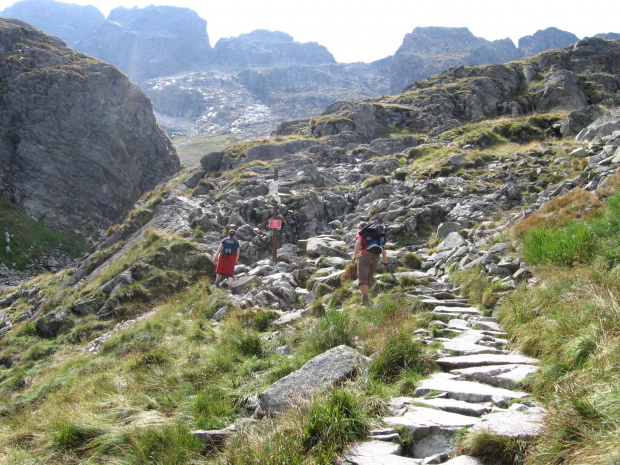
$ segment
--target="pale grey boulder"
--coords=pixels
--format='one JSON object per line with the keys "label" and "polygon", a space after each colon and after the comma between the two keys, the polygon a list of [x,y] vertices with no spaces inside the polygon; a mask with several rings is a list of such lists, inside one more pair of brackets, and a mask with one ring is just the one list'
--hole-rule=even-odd
{"label": "pale grey boulder", "polygon": [[294,404],[307,400],[312,396],[324,391],[336,383],[352,377],[359,373],[367,366],[369,359],[350,347],[342,345],[330,350],[314,358],[308,362],[300,369],[284,377],[259,394],[259,410],[261,414],[272,413],[282,413]]}

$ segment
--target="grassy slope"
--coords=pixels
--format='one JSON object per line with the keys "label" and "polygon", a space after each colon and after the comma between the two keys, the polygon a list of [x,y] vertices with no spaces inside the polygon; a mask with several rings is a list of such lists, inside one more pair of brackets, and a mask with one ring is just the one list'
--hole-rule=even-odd
{"label": "grassy slope", "polygon": [[198,165],[202,157],[211,152],[222,151],[227,147],[235,143],[238,140],[232,135],[210,137],[203,133],[198,133],[195,137],[188,141],[181,138],[173,140],[180,160],[183,166],[190,167]]}
{"label": "grassy slope", "polygon": [[[12,206],[7,200],[0,196],[0,260],[12,268],[22,270],[35,259],[42,256],[51,256],[51,250],[56,249],[65,254],[77,258],[90,248],[84,240],[76,236],[57,233],[48,229],[41,223],[29,217]],[[6,248],[7,247],[5,232],[10,234],[9,252]]]}
{"label": "grassy slope", "polygon": [[[500,310],[503,324],[517,344],[527,354],[541,358],[541,371],[533,382],[534,391],[545,403],[549,411],[546,428],[529,455],[527,464],[572,464],[617,463],[620,458],[620,350],[620,214],[620,175],[603,191],[598,191],[598,197],[611,195],[598,212],[587,219],[575,219],[582,216],[584,199],[574,194],[573,202],[556,205],[555,215],[542,214],[528,221],[536,226],[521,233],[525,241],[521,252],[529,262],[537,265],[536,273],[543,283],[533,289],[522,287],[507,300]],[[596,203],[598,198],[590,194],[589,204]],[[564,222],[553,216],[565,216]]]}

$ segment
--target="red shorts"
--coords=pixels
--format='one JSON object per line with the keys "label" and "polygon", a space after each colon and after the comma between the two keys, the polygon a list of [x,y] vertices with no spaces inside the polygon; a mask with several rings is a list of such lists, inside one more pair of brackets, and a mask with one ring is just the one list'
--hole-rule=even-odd
{"label": "red shorts", "polygon": [[237,255],[223,255],[222,253],[219,257],[216,269],[216,273],[221,275],[228,276],[233,276],[236,263],[237,259]]}

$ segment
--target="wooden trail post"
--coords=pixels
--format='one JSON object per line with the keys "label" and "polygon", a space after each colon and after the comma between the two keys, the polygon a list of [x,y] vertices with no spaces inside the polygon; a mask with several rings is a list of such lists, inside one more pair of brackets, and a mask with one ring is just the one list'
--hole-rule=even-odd
{"label": "wooden trail post", "polygon": [[273,219],[269,221],[269,225],[272,230],[272,261],[277,264],[277,231],[281,226],[281,222],[278,218],[278,206],[280,199],[278,195],[278,169],[275,167],[274,178],[270,186],[269,193],[271,196],[274,209],[273,212]]}

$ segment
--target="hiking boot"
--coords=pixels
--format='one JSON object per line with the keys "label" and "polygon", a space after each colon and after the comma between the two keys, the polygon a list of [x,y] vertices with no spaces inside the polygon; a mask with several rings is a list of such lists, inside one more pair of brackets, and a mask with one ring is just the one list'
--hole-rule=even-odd
{"label": "hiking boot", "polygon": [[361,305],[366,306],[370,305],[370,303],[368,295],[362,295],[361,301]]}
{"label": "hiking boot", "polygon": [[221,284],[220,280],[215,280],[214,284],[218,289],[221,285]]}

